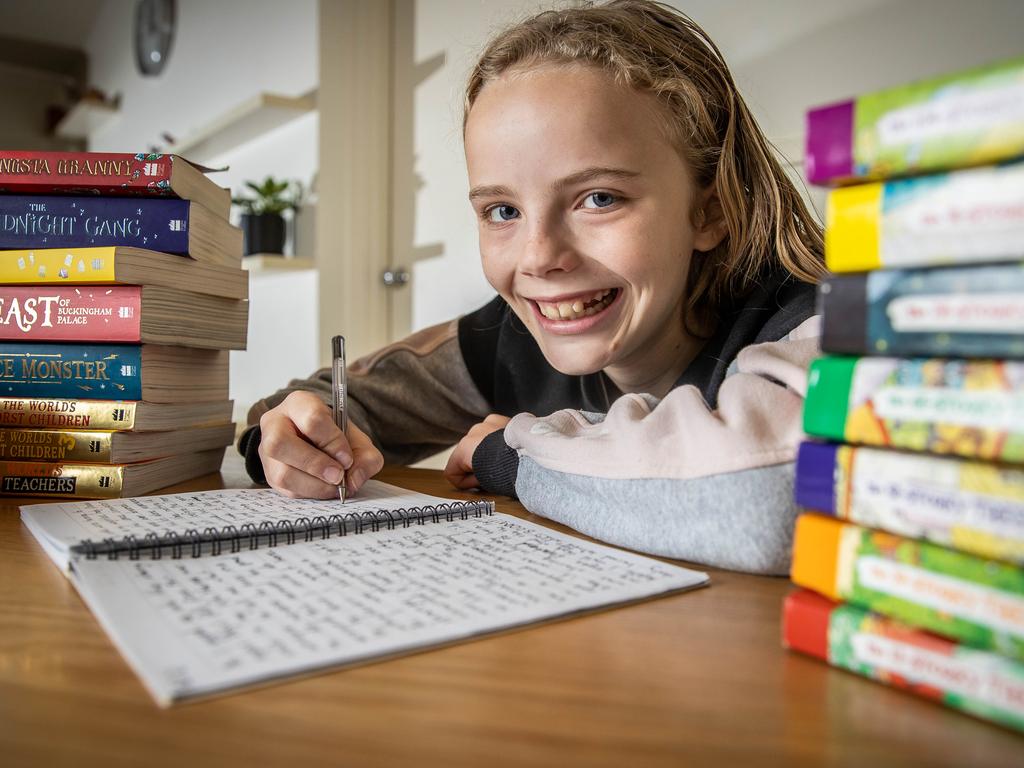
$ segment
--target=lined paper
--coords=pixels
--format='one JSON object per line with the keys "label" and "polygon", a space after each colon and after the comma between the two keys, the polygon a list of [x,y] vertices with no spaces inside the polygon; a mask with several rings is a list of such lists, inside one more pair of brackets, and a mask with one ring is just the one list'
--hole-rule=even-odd
{"label": "lined paper", "polygon": [[565,535],[505,514],[436,523],[195,559],[117,560],[74,558],[71,578],[116,644],[160,704],[270,679],[402,652],[601,606],[705,584],[707,575]]}

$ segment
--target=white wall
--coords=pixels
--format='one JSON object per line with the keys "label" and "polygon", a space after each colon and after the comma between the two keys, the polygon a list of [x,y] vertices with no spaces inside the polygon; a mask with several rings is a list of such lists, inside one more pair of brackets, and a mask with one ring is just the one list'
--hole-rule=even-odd
{"label": "white wall", "polygon": [[[139,75],[135,64],[132,31],[134,4],[119,0],[104,0],[86,41],[91,83],[106,91],[122,93],[122,115],[114,124],[92,137],[91,151],[143,151],[154,145],[174,151],[162,137],[165,132],[181,140],[262,91],[297,96],[316,88],[318,77],[317,0],[229,0],[178,0],[178,32],[166,66],[159,77],[147,78]],[[292,377],[309,374],[316,366],[316,274],[310,272],[253,275],[251,282],[249,349],[231,355],[231,396],[236,402],[236,417],[244,413],[250,403],[285,384]],[[209,163],[216,166],[229,165],[231,170],[212,176],[218,184],[237,190],[243,181],[271,175],[300,179],[308,187],[317,169],[318,120],[312,113]],[[309,256],[313,250],[299,246]]]}
{"label": "white wall", "polygon": [[[802,152],[804,114],[808,107],[876,89],[1024,53],[1024,4],[1018,0],[867,0],[775,0],[767,4],[745,0],[674,0],[672,4],[690,14],[720,46],[744,95],[771,140],[792,157]],[[460,101],[466,75],[489,34],[504,22],[539,8],[538,3],[513,0],[499,3],[476,0],[421,0],[416,3],[415,42],[417,62],[444,51],[447,64],[415,91],[415,151],[422,183],[413,212],[396,211],[396,215],[415,215],[416,247],[439,242],[443,254],[414,266],[413,322],[414,330],[476,308],[492,294],[479,268],[475,223],[466,196],[468,188],[462,154]],[[820,204],[820,192],[811,195]]]}

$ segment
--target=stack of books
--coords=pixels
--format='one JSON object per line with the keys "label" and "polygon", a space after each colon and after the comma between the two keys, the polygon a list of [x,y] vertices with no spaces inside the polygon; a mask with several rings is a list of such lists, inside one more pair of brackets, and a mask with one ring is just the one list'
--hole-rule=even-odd
{"label": "stack of books", "polygon": [[245,349],[248,318],[248,274],[241,268],[242,234],[229,223],[230,193],[207,178],[203,170],[174,155],[0,151],[0,495],[102,498],[135,495],[218,470],[234,432],[228,388],[229,349]]}
{"label": "stack of books", "polygon": [[787,597],[783,615],[785,645],[841,668],[912,691],[983,718],[1024,731],[1024,361],[1024,109],[1024,59],[873,94],[809,112],[807,171],[813,183],[848,184],[830,191],[826,224],[826,261],[834,275],[820,286],[823,356],[811,364],[803,428],[812,439],[799,447],[795,501],[804,509],[795,531],[792,578],[801,589]]}

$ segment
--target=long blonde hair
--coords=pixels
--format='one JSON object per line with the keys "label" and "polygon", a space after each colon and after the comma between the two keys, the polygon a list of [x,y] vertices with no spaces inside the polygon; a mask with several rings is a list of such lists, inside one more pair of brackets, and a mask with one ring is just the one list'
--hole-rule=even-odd
{"label": "long blonde hair", "polygon": [[699,190],[714,184],[727,234],[720,245],[706,253],[695,253],[689,275],[684,323],[706,333],[715,327],[722,306],[747,293],[768,268],[780,266],[800,280],[815,283],[824,275],[822,231],[785,172],[738,91],[720,51],[701,28],[687,16],[666,5],[646,0],[613,0],[605,4],[544,11],[499,33],[487,46],[471,73],[465,94],[464,122],[484,86],[510,69],[550,63],[585,63],[607,71],[616,82],[655,96],[666,109],[672,140],[690,167]]}

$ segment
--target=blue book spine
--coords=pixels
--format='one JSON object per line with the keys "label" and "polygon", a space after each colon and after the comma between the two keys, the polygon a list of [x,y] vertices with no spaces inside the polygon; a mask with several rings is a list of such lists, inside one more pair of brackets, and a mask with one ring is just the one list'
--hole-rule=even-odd
{"label": "blue book spine", "polygon": [[0,396],[116,400],[142,400],[142,345],[37,344],[3,343],[0,347]]}
{"label": "blue book spine", "polygon": [[824,514],[834,515],[836,510],[835,497],[835,483],[838,445],[819,443],[805,441],[799,446],[796,463],[795,494],[795,503],[804,508]]}
{"label": "blue book spine", "polygon": [[124,246],[143,248],[174,254],[187,254],[189,249],[189,200],[94,197],[67,197],[11,195],[0,197],[0,248],[9,249]]}

